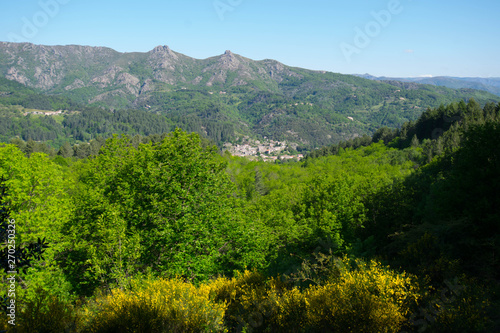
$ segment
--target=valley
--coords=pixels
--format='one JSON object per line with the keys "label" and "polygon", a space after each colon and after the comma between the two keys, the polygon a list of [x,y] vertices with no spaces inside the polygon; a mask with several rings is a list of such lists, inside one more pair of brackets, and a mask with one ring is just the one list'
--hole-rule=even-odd
{"label": "valley", "polygon": [[[120,53],[108,48],[81,46],[50,46],[0,42],[0,76],[10,81],[2,81],[0,105],[23,105],[24,107],[51,111],[93,108],[115,113],[125,110],[140,110],[169,123],[171,131],[176,127],[199,133],[222,147],[226,142],[235,144],[238,138],[246,137],[257,140],[287,141],[302,152],[354,138],[372,134],[380,127],[400,127],[404,122],[416,120],[427,108],[462,100],[473,98],[481,104],[500,101],[500,97],[484,91],[467,89],[457,89],[393,81],[380,82],[349,75],[291,67],[273,60],[256,61],[227,51],[221,55],[204,59],[195,59],[171,50],[168,46],[159,46],[146,53]],[[111,132],[94,133],[90,130],[80,135],[67,137],[72,142],[78,142],[81,137],[110,136]],[[128,134],[142,134],[124,130]],[[26,142],[30,137],[22,136]],[[32,140],[43,140],[38,136]]]}

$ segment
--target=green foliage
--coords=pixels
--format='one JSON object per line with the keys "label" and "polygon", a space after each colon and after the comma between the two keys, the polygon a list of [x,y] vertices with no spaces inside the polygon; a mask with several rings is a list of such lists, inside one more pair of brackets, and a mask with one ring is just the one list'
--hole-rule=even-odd
{"label": "green foliage", "polygon": [[[44,87],[45,94],[4,79],[0,83],[0,139],[4,142],[17,135],[24,139],[59,141],[53,146],[61,146],[64,138],[71,136],[73,140],[88,141],[97,135],[126,134],[148,134],[167,132],[175,126],[188,131],[194,131],[221,146],[226,142],[233,142],[244,136],[261,139],[286,140],[299,145],[299,151],[305,151],[374,133],[381,128],[394,128],[419,118],[423,110],[459,100],[475,99],[482,105],[500,100],[498,96],[474,90],[455,90],[427,85],[409,84],[394,81],[378,82],[352,76],[333,73],[322,73],[278,65],[272,61],[256,62],[241,58],[242,67],[232,71],[219,63],[221,58],[197,60],[178,55],[173,58],[168,70],[157,62],[157,53],[137,54],[121,54],[108,50],[93,49],[100,56],[85,58],[76,57],[68,46],[68,54],[57,62],[62,66],[62,79]],[[81,110],[81,114],[64,116],[64,123],[53,124],[52,115],[29,121],[12,109],[18,106],[46,110]],[[37,48],[27,51],[17,50],[25,63],[44,68],[47,64],[38,64]],[[32,70],[19,69],[29,84],[41,83]],[[430,115],[429,119],[422,119],[422,128],[443,121]],[[87,108],[88,103],[94,108],[109,108],[115,112]],[[426,133],[416,134],[421,141]],[[384,135],[383,141],[391,136]]]}
{"label": "green foliage", "polygon": [[[29,244],[45,238],[50,245],[40,260],[19,275],[20,330],[85,331],[165,330],[176,331],[377,332],[418,331],[492,331],[498,299],[487,295],[498,286],[500,154],[498,147],[500,105],[488,104],[483,107],[471,100],[427,110],[421,117],[396,130],[382,128],[372,137],[358,138],[319,150],[304,161],[274,164],[221,155],[207,139],[177,129],[169,134],[97,137],[87,142],[62,145],[56,157],[42,153],[43,147],[33,140],[12,139],[12,144],[0,146],[0,177],[7,179],[9,209],[16,220],[17,244]],[[236,94],[252,94],[256,104],[275,103],[267,112],[220,93],[207,107],[204,120],[199,122],[170,110],[181,121],[207,132],[206,136],[222,141],[233,134],[227,125],[216,126],[216,119],[235,120],[234,107],[252,109],[254,120],[277,106],[291,116],[314,121],[306,112],[310,105],[298,105],[288,109],[286,96],[259,93],[248,87],[233,88]],[[75,130],[85,127],[82,137],[89,136],[102,120],[114,119],[125,125],[140,119],[130,115],[88,110],[74,119]],[[178,93],[179,103],[189,103],[187,96],[201,99],[212,95],[188,90]],[[284,81],[288,93],[305,82],[297,77]],[[349,103],[376,103],[365,99],[351,99]],[[82,308],[76,301],[76,295],[87,300]],[[9,117],[16,117],[14,109],[9,109]],[[338,85],[347,92],[350,86]]]}
{"label": "green foliage", "polygon": [[76,328],[79,318],[76,312],[74,305],[66,300],[55,290],[39,287],[33,290],[33,296],[29,298],[22,297],[17,300],[21,306],[17,308],[16,315],[16,325],[14,326],[6,322],[8,317],[4,316],[0,319],[0,327],[8,332],[65,332],[72,331]]}
{"label": "green foliage", "polygon": [[7,105],[19,105],[29,109],[50,110],[58,111],[59,110],[73,109],[78,106],[70,99],[66,97],[46,95],[28,88],[17,82],[9,80],[2,76],[0,79],[0,106]]}
{"label": "green foliage", "polygon": [[412,307],[420,298],[418,285],[414,282],[414,278],[404,273],[398,274],[385,268],[375,261],[366,263],[358,259],[352,262],[346,258],[342,261],[337,261],[336,268],[332,272],[330,280],[326,285],[311,288],[309,305],[311,309],[308,315],[314,330],[320,331],[324,330],[352,332],[398,332],[406,321]]}
{"label": "green foliage", "polygon": [[336,174],[334,180],[328,179],[324,177],[313,178],[311,184],[305,189],[301,203],[294,208],[294,215],[310,228],[313,236],[320,239],[325,238],[330,238],[336,248],[341,249],[346,247],[345,241],[352,241],[355,233],[355,230],[363,225],[364,215],[364,207],[360,196],[356,195],[353,189],[355,183],[354,179],[349,179],[348,174]]}
{"label": "green foliage", "polygon": [[431,332],[455,332],[459,331],[472,332],[487,332],[492,331],[492,322],[488,315],[488,308],[490,305],[489,295],[485,292],[484,287],[474,281],[463,276],[444,281],[443,286],[438,289],[430,288],[424,297],[423,306],[420,306],[412,315],[410,320],[412,327],[416,328],[420,331]]}
{"label": "green foliage", "polygon": [[[248,201],[244,208],[246,216],[259,227],[259,233],[266,235],[264,244],[267,248],[266,253],[269,271],[273,273],[292,273],[300,267],[301,258],[308,257],[319,248],[327,252],[331,249],[339,253],[354,251],[353,244],[358,244],[358,239],[363,237],[369,227],[371,231],[371,222],[365,225],[370,215],[368,208],[372,206],[371,198],[377,195],[379,189],[390,188],[413,170],[414,163],[411,159],[415,150],[403,151],[385,147],[381,142],[358,150],[347,149],[337,156],[314,159],[307,159],[305,163],[295,163],[280,165],[261,162],[250,162],[241,158],[230,158],[229,173],[239,189],[239,195]],[[260,193],[255,188],[266,189]]]}
{"label": "green foliage", "polygon": [[332,265],[322,273],[328,277],[323,284],[300,289],[274,279],[267,280],[259,273],[246,271],[231,279],[219,279],[211,283],[216,301],[223,301],[228,304],[226,312],[226,325],[236,331],[269,332],[331,332],[398,332],[409,317],[411,308],[419,298],[419,288],[410,275],[398,274],[383,267],[377,262],[366,263],[360,260],[353,262],[347,259],[331,259]]}
{"label": "green foliage", "polygon": [[64,260],[63,265],[78,289],[88,284],[87,292],[100,284],[121,285],[124,278],[140,270],[150,269],[157,274],[168,276],[181,276],[190,280],[202,280],[221,272],[227,272],[259,260],[252,248],[256,241],[251,239],[251,233],[244,233],[245,226],[233,193],[233,187],[224,171],[225,164],[213,146],[203,147],[198,136],[177,130],[157,143],[140,144],[138,148],[131,147],[129,139],[115,137],[109,140],[96,158],[78,165],[80,186],[79,193],[75,197],[75,214],[67,226],[66,234],[73,243]]}
{"label": "green foliage", "polygon": [[71,204],[68,195],[70,184],[67,180],[64,172],[60,166],[52,162],[46,155],[39,153],[33,153],[29,159],[14,145],[4,145],[0,150],[0,176],[7,179],[5,183],[8,189],[7,199],[10,203],[11,211],[11,218],[16,219],[17,242],[35,242],[39,239],[46,239],[51,245],[46,254],[46,260],[51,261],[56,252],[61,249],[62,243],[61,227],[67,221],[71,212]]}
{"label": "green foliage", "polygon": [[445,152],[449,153],[457,149],[460,145],[463,130],[474,124],[482,124],[487,121],[498,121],[500,114],[497,106],[493,103],[486,103],[483,109],[472,97],[468,103],[461,101],[457,103],[451,103],[445,106],[441,105],[437,108],[433,109],[429,108],[416,120],[403,123],[399,130],[393,130],[387,127],[381,127],[374,133],[371,139],[367,137],[354,139],[342,142],[338,144],[329,146],[311,152],[306,156],[311,158],[322,156],[334,155],[338,154],[341,148],[356,148],[369,145],[372,142],[377,142],[381,140],[392,147],[403,149],[410,147],[416,148],[423,147],[428,157],[427,162],[431,161],[433,156],[440,155]]}
{"label": "green foliage", "polygon": [[15,220],[11,218],[10,202],[8,200],[8,188],[5,183],[6,181],[3,175],[0,179],[0,245],[0,256],[1,260],[0,267],[3,273],[16,270],[23,271],[32,266],[34,260],[43,260],[43,254],[48,246],[45,241],[39,238],[37,242],[33,242],[28,244],[15,244],[15,240],[16,227]]}
{"label": "green foliage", "polygon": [[[56,264],[55,259],[64,246],[61,229],[64,223],[68,220],[72,208],[68,195],[71,185],[61,167],[54,163],[44,154],[34,153],[28,158],[15,145],[4,145],[0,150],[0,176],[6,178],[5,185],[7,189],[6,199],[10,210],[10,218],[15,220],[16,241],[17,277],[17,298],[18,331],[24,332],[43,331],[60,331],[72,323],[74,319],[71,310],[72,297],[69,293],[69,287]],[[26,244],[31,255],[29,269],[22,270],[22,249]],[[43,244],[46,239],[49,244],[48,248]],[[7,277],[2,273],[2,280]]]}
{"label": "green foliage", "polygon": [[[500,186],[500,180],[498,172],[500,165],[500,152],[498,148],[497,139],[500,132],[500,125],[496,122],[488,122],[482,125],[471,125],[463,133],[464,140],[461,148],[452,155],[451,165],[445,160],[441,163],[442,167],[450,168],[443,172],[443,177],[430,186],[425,206],[424,213],[433,224],[439,221],[446,221],[449,227],[448,232],[458,238],[454,243],[453,255],[458,257],[468,266],[468,270],[475,270],[474,266],[480,266],[483,274],[490,272],[498,277],[499,262],[495,255],[500,250],[498,218],[500,201],[500,197],[496,189]],[[477,265],[478,258],[487,265]],[[470,240],[474,238],[474,242],[458,240]]]}
{"label": "green foliage", "polygon": [[110,136],[113,134],[139,134],[144,135],[159,134],[169,132],[172,127],[168,120],[161,116],[141,110],[131,110],[133,109],[111,111],[99,108],[92,108],[88,107],[78,113],[73,114],[66,116],[62,124],[67,134],[72,134],[74,139],[83,141],[87,141],[91,138],[99,135]]}

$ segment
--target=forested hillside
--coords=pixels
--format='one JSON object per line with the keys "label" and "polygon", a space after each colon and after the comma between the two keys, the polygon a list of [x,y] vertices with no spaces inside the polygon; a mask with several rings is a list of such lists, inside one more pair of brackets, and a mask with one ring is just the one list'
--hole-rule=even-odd
{"label": "forested hillside", "polygon": [[485,78],[475,77],[450,77],[446,76],[426,77],[393,78],[387,77],[377,77],[367,74],[362,75],[357,75],[357,76],[373,80],[388,81],[392,81],[413,82],[423,84],[429,84],[437,86],[443,86],[454,89],[458,89],[465,88],[482,90],[487,91],[493,94],[500,96],[500,78],[490,77]]}
{"label": "forested hillside", "polygon": [[[20,105],[28,109],[82,111],[87,107],[115,112],[134,109],[140,115],[125,126],[132,127],[134,122],[144,117],[141,111],[158,115],[154,119],[167,118],[167,122],[188,131],[195,131],[217,143],[236,142],[246,137],[258,140],[268,139],[293,143],[301,152],[365,135],[372,135],[380,126],[397,127],[408,121],[415,121],[426,108],[472,98],[482,105],[491,102],[500,102],[500,97],[484,91],[465,89],[457,90],[429,85],[393,81],[379,82],[349,75],[290,67],[273,60],[255,61],[228,51],[221,55],[199,60],[173,51],[166,46],[159,46],[146,53],[120,53],[108,48],[81,46],[48,46],[25,43],[0,43],[0,107]],[[23,133],[23,140],[48,140],[49,135],[43,132],[57,131],[59,140],[56,145],[61,146],[63,137],[78,140],[103,134],[107,137],[113,133],[144,134],[142,130],[124,129],[122,120],[101,130],[84,125],[80,133],[75,133],[62,122],[58,125],[45,120],[37,120],[38,124],[25,124],[23,119],[15,119],[0,131],[1,140],[16,132],[11,129],[23,122],[23,130],[28,126],[41,128]],[[26,98],[13,98],[21,90]],[[17,85],[5,82],[4,78],[21,83]]]}
{"label": "forested hillside", "polygon": [[[0,153],[2,240],[6,242],[15,224],[15,247],[31,259],[17,262],[16,285],[16,327],[19,331],[118,332],[444,332],[491,332],[499,330],[500,171],[500,104],[481,104],[472,99],[428,109],[416,120],[404,123],[399,129],[380,128],[375,134],[314,150],[303,162],[267,163],[219,154],[218,149],[195,133],[189,134],[179,129],[164,135],[130,136],[117,135],[100,142],[93,153],[81,158],[22,150],[15,144],[1,144]],[[3,266],[2,279],[12,276],[8,266]],[[6,330],[9,318],[2,315],[0,322]],[[9,252],[6,244],[1,247],[6,259]]]}

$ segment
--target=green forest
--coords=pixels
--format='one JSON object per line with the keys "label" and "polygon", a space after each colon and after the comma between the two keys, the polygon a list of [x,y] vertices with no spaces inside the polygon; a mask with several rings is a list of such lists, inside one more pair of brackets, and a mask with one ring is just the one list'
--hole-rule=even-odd
{"label": "green forest", "polygon": [[133,135],[117,134],[107,139],[91,137],[81,152],[67,142],[53,155],[33,148],[39,142],[16,140],[0,145],[0,228],[3,282],[14,287],[15,304],[6,289],[1,301],[6,314],[0,315],[0,329],[16,332],[491,332],[500,330],[500,214],[500,103],[479,104],[472,99],[428,109],[416,120],[404,123],[399,129],[380,128],[375,133],[311,151],[302,161],[267,163],[223,154],[211,141],[180,129],[170,130],[172,124],[155,122],[154,130],[137,127]]}
{"label": "green forest", "polygon": [[[110,101],[90,101],[86,93],[90,87],[52,92],[52,94],[0,77],[0,142],[8,142],[15,137],[14,144],[29,143],[29,151],[50,153],[53,148],[56,152],[67,142],[71,145],[89,143],[92,139],[101,142],[115,134],[148,136],[172,131],[177,127],[189,132],[194,132],[222,147],[224,143],[239,143],[245,137],[260,141],[268,139],[293,143],[297,150],[304,153],[313,149],[365,135],[370,136],[381,127],[397,128],[410,121],[416,121],[426,108],[449,104],[454,101],[474,99],[481,105],[500,102],[500,97],[478,90],[466,89],[456,90],[440,87],[393,81],[377,82],[352,76],[332,73],[318,73],[294,68],[297,76],[286,76],[279,84],[256,78],[244,85],[232,85],[230,80],[224,84],[209,86],[182,84],[168,84],[152,80],[152,90],[139,96],[117,97]],[[81,157],[89,156],[83,144],[74,154]],[[239,72],[227,72],[230,77],[236,76]],[[56,116],[46,111],[61,111]],[[103,94],[111,91],[96,90]]]}

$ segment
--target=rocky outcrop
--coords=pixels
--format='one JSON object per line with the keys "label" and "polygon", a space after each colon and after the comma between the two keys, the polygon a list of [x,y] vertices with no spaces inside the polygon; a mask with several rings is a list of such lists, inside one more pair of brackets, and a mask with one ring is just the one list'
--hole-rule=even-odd
{"label": "rocky outcrop", "polygon": [[167,46],[158,46],[148,53],[150,53],[149,62],[152,67],[156,69],[163,69],[173,71],[175,71],[175,65],[178,58],[177,54],[176,54]]}
{"label": "rocky outcrop", "polygon": [[63,88],[68,91],[68,90],[72,90],[85,87],[86,86],[84,82],[83,81],[79,79],[75,79],[75,81],[73,81],[73,83]]}
{"label": "rocky outcrop", "polygon": [[154,90],[156,81],[172,85],[185,84],[210,86],[214,85],[231,86],[242,86],[254,81],[262,81],[271,85],[281,82],[286,76],[299,75],[277,61],[254,61],[227,50],[220,56],[199,60],[174,52],[167,46],[158,46],[146,53],[120,53],[108,48],[72,45],[64,46],[48,46],[25,43],[12,43],[0,42],[0,75],[30,87],[34,87],[50,93],[72,90],[87,87],[97,88],[94,95],[90,96],[89,101],[105,101],[117,96],[131,95],[138,97]]}
{"label": "rocky outcrop", "polygon": [[291,77],[302,78],[302,75],[298,74],[290,69],[290,68],[277,61],[273,60],[264,60],[263,63],[267,73],[273,80],[279,83],[283,81],[286,77]]}
{"label": "rocky outcrop", "polygon": [[16,67],[12,67],[10,68],[9,68],[5,77],[10,80],[16,81],[20,83],[25,85],[29,85],[29,80],[24,74],[19,72],[19,71]]}
{"label": "rocky outcrop", "polygon": [[105,71],[103,75],[96,77],[91,80],[92,83],[96,83],[100,88],[105,88],[109,86],[115,81],[116,75],[122,71],[123,69],[120,67],[116,66],[112,66]]}

